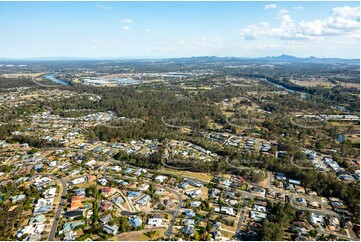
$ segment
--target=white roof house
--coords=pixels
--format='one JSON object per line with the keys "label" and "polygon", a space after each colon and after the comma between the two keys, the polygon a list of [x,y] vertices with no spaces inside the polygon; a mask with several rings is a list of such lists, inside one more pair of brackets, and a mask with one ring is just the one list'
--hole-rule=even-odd
{"label": "white roof house", "polygon": [[87,178],[85,177],[79,177],[81,178],[77,178],[71,181],[71,184],[75,185],[83,183],[87,181]]}
{"label": "white roof house", "polygon": [[221,208],[216,207],[214,211],[224,213],[228,215],[234,216],[235,215],[234,210],[232,207],[219,207]]}
{"label": "white roof house", "polygon": [[267,208],[264,206],[256,205],[256,203],[253,207],[254,212],[255,211],[262,212],[267,212]]}
{"label": "white roof house", "polygon": [[159,175],[156,177],[155,176],[155,181],[160,182],[158,183],[163,183],[168,177],[167,176]]}
{"label": "white roof house", "polygon": [[50,189],[46,190],[43,194],[45,198],[51,198],[55,197],[57,188],[55,187],[51,187]]}
{"label": "white roof house", "polygon": [[189,197],[193,198],[201,194],[201,190],[200,189],[196,189],[196,190],[186,192],[186,195],[191,196]]}
{"label": "white roof house", "polygon": [[267,214],[260,212],[255,211],[251,211],[250,214],[250,218],[257,220],[257,221],[262,220],[266,218],[267,218]]}
{"label": "white roof house", "polygon": [[155,227],[161,227],[162,225],[163,219],[159,218],[150,218],[148,221],[148,225]]}
{"label": "white roof house", "polygon": [[85,164],[86,166],[91,167],[96,164],[96,161],[95,160],[91,160],[86,163]]}
{"label": "white roof house", "polygon": [[313,213],[311,213],[311,223],[313,224],[317,224],[323,226],[324,226],[324,217],[322,215],[318,215]]}

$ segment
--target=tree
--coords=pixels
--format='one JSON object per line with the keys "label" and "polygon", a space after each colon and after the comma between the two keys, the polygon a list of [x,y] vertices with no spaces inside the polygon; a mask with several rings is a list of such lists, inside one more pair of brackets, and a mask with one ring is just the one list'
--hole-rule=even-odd
{"label": "tree", "polygon": [[314,238],[316,237],[318,233],[317,230],[311,230],[309,233],[310,236]]}
{"label": "tree", "polygon": [[278,241],[282,240],[284,232],[283,231],[283,227],[281,226],[276,222],[270,222],[266,219],[265,221],[264,219],[263,225],[261,231],[261,237],[263,241]]}

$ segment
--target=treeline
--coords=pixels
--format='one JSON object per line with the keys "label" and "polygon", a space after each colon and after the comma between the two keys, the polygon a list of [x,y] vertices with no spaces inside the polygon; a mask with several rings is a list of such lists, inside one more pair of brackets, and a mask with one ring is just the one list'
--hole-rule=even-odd
{"label": "treeline", "polygon": [[2,91],[1,89],[15,88],[22,87],[33,87],[37,85],[33,82],[32,82],[30,78],[23,77],[15,78],[8,78],[0,77],[0,92]]}
{"label": "treeline", "polygon": [[274,78],[262,76],[255,76],[261,78],[267,78],[268,81],[281,85],[289,89],[300,92],[307,93],[313,96],[313,98],[317,97],[318,101],[321,97],[323,100],[319,104],[323,103],[325,104],[330,103],[336,106],[341,104],[342,105],[346,104],[348,108],[351,112],[360,112],[359,97],[357,94],[359,94],[358,90],[354,88],[348,88],[339,86],[335,86],[331,88],[313,87],[308,87],[300,86],[290,81],[289,78]]}
{"label": "treeline", "polygon": [[0,140],[4,140],[8,139],[11,135],[12,132],[16,131],[19,127],[18,125],[14,124],[3,124],[1,125],[0,126]]}
{"label": "treeline", "polygon": [[24,143],[28,143],[29,145],[29,146],[38,148],[55,147],[63,147],[64,145],[59,143],[55,141],[49,141],[37,138],[37,137],[21,135],[17,135],[12,137],[11,141],[13,141],[17,142],[21,144]]}

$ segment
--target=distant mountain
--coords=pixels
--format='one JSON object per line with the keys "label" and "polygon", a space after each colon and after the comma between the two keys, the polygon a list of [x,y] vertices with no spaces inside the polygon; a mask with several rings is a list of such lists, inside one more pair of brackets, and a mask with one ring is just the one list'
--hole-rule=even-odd
{"label": "distant mountain", "polygon": [[70,57],[55,57],[23,58],[0,58],[0,62],[13,61],[13,62],[22,61],[133,61],[169,61],[181,63],[204,63],[227,62],[257,63],[312,63],[335,64],[345,64],[360,65],[360,59],[352,59],[330,58],[319,58],[312,56],[305,58],[297,57],[290,55],[283,54],[279,56],[271,56],[254,58],[240,57],[228,57],[206,56],[199,56],[176,58],[124,58],[110,58],[106,57],[102,58]]}
{"label": "distant mountain", "polygon": [[312,56],[311,56],[307,58],[302,58],[284,54],[283,55],[272,57],[265,57],[257,58],[257,59],[265,61],[274,62],[297,62],[316,63],[342,63],[359,64],[361,60],[357,59],[351,59],[331,58],[319,58]]}
{"label": "distant mountain", "polygon": [[289,55],[284,54],[279,56],[271,56],[255,58],[233,57],[225,57],[207,56],[189,57],[179,58],[175,58],[167,59],[177,62],[189,63],[194,62],[210,62],[208,63],[217,62],[233,62],[235,61],[247,63],[253,63],[257,62],[262,63],[277,63],[281,62],[286,63],[313,63],[336,64],[347,64],[360,65],[360,59],[352,59],[330,58],[318,58],[313,56],[305,58],[297,57]]}
{"label": "distant mountain", "polygon": [[303,58],[299,58],[294,56],[284,54],[279,56],[273,57],[268,57],[270,56],[258,58],[259,59],[267,60],[280,61],[292,61],[290,62],[298,61]]}

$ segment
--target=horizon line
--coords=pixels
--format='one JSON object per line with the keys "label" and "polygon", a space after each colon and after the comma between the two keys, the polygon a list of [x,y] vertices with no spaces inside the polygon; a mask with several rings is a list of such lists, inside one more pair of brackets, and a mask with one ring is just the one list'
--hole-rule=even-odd
{"label": "horizon line", "polygon": [[226,58],[249,59],[255,59],[270,58],[287,57],[301,59],[308,59],[312,58],[319,59],[329,59],[352,60],[360,60],[360,57],[349,58],[335,57],[318,57],[314,56],[302,57],[292,55],[284,54],[273,56],[266,55],[268,56],[249,57],[233,56],[227,56],[205,55],[187,56],[177,57],[173,56],[165,57],[146,57],[148,56],[140,57],[131,57],[133,56],[123,57],[75,57],[65,56],[31,57],[0,57],[0,61],[13,60],[70,60],[150,60],[154,59],[155,60],[174,59],[199,58],[206,57],[211,58],[209,57],[220,58]]}

